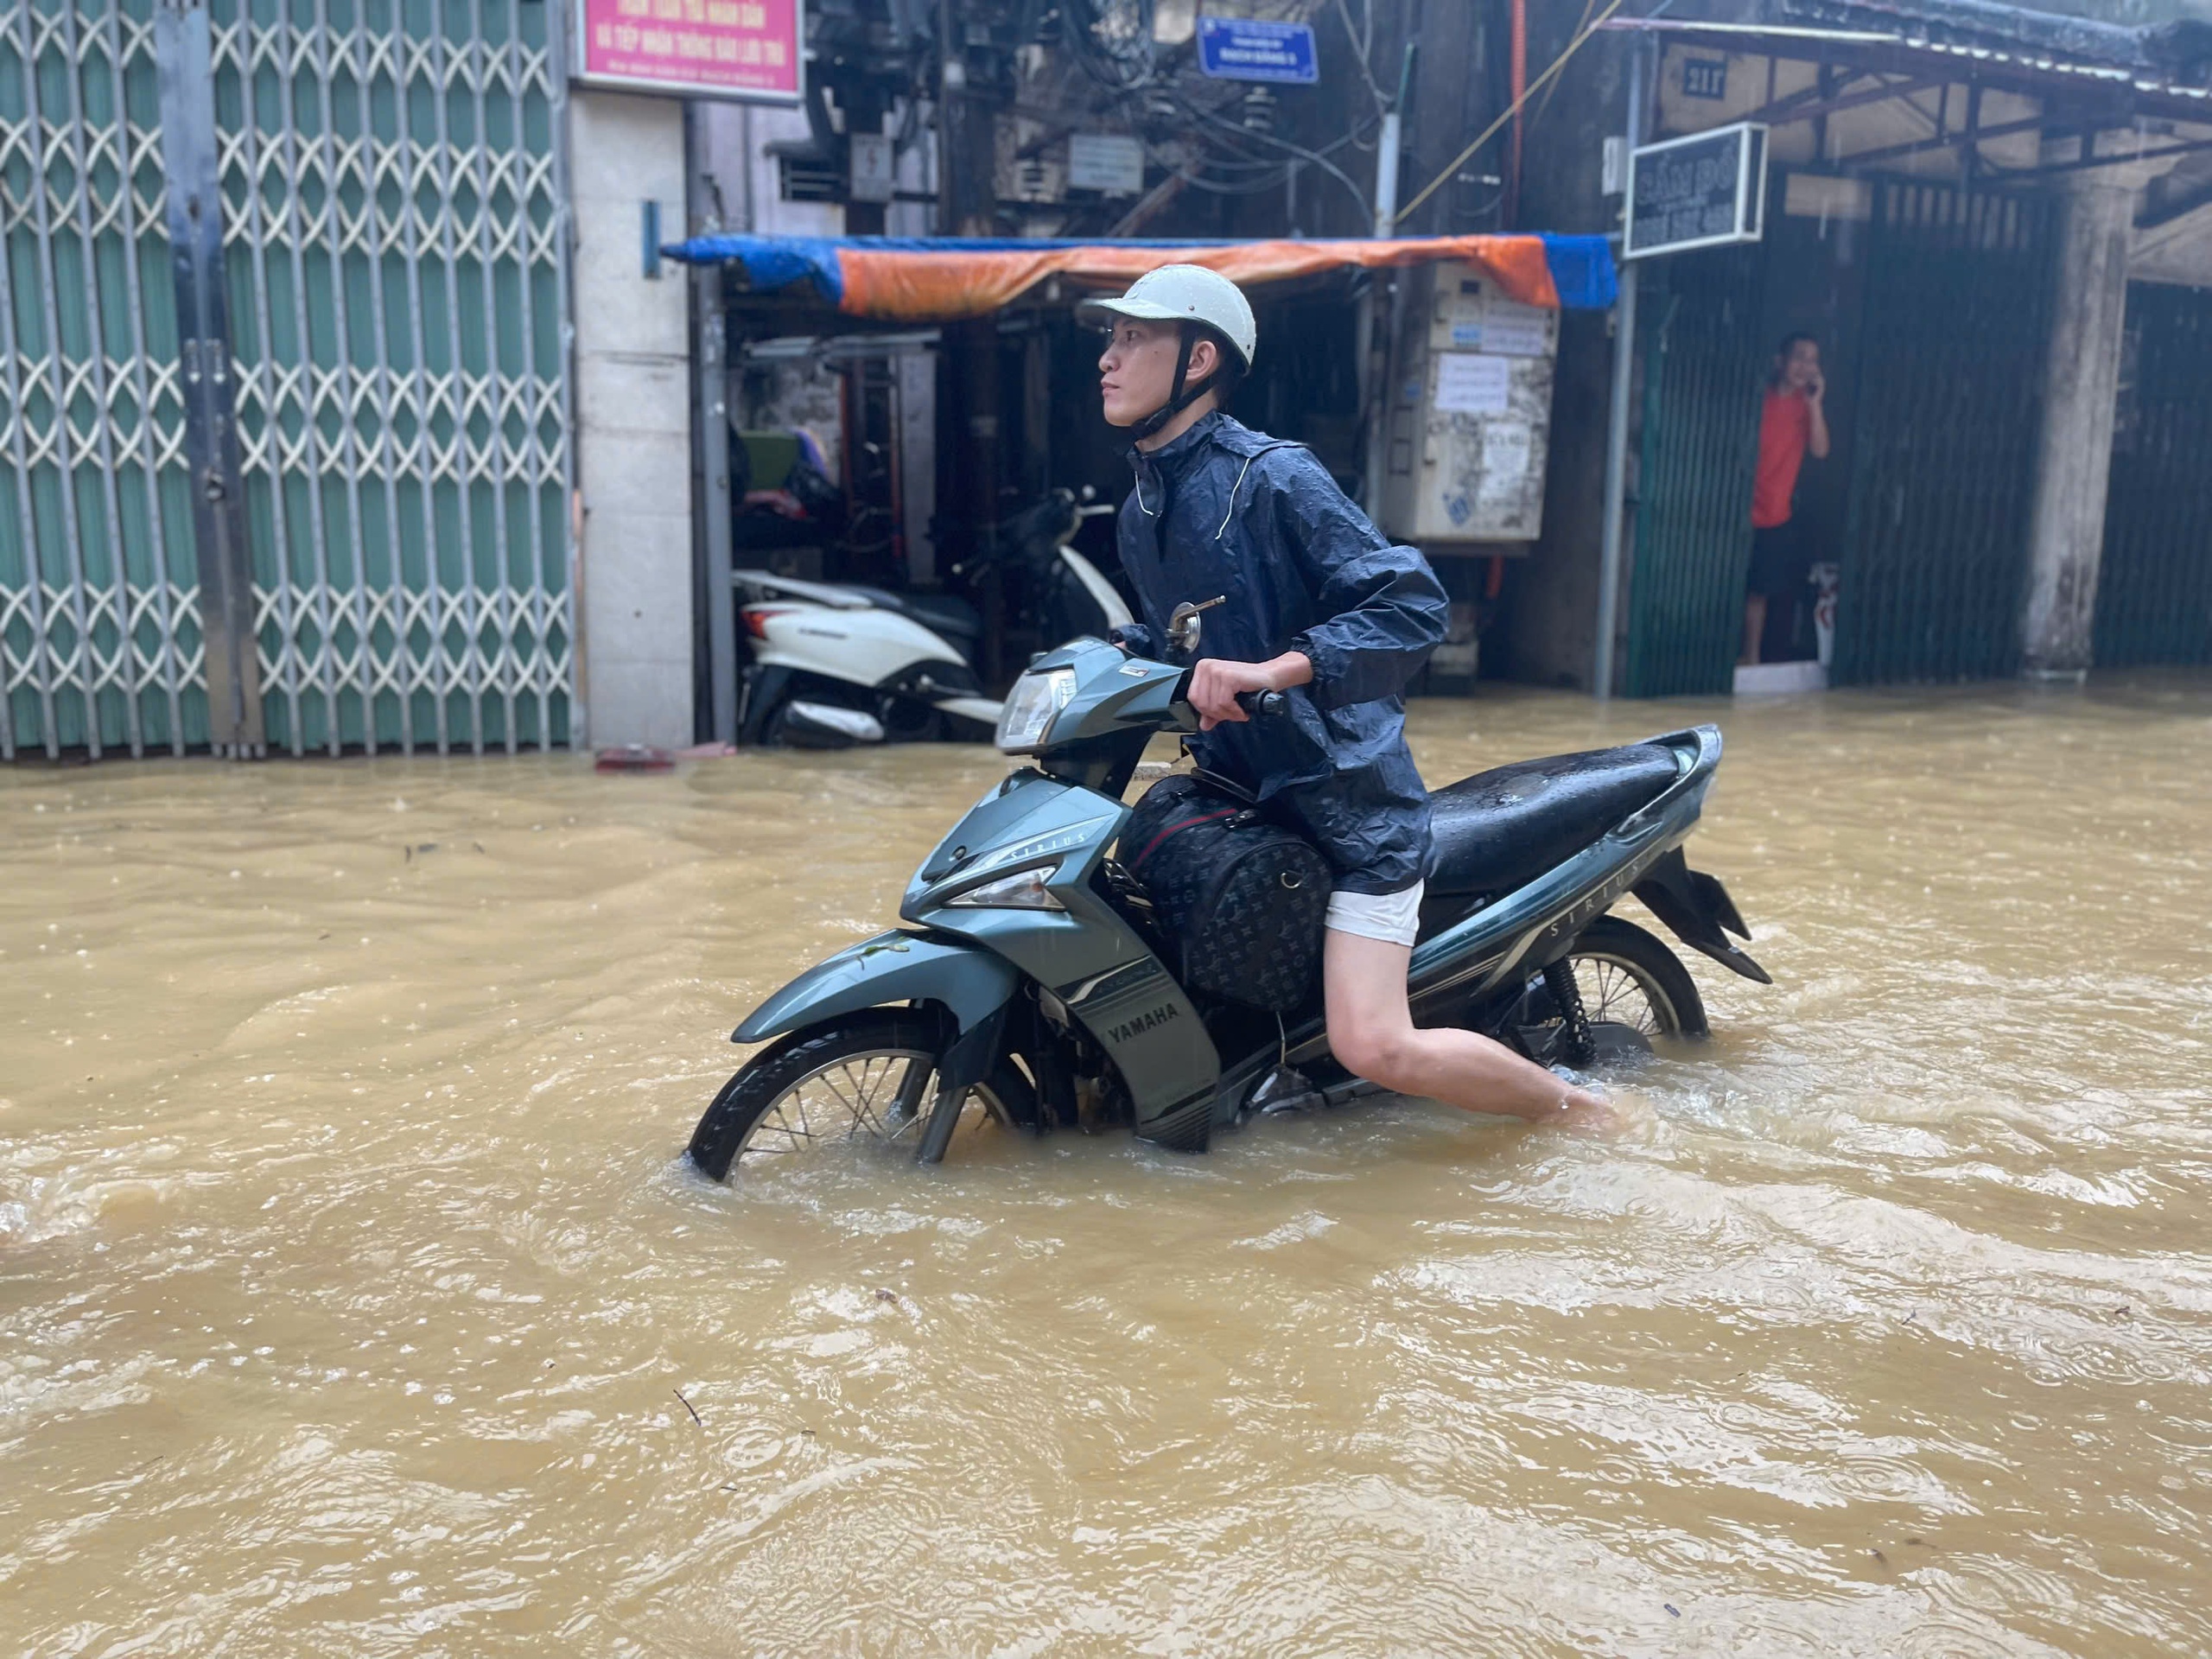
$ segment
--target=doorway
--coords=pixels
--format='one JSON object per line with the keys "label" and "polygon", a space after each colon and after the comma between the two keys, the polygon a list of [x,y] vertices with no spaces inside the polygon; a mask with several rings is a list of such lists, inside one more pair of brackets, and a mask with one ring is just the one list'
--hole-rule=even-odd
{"label": "doorway", "polygon": [[1776,180],[1764,242],[1658,260],[1646,269],[1651,320],[1643,335],[1643,431],[1624,690],[1636,696],[1713,694],[1733,689],[1751,557],[1751,511],[1762,398],[1783,338],[1806,333],[1820,344],[1831,451],[1802,465],[1789,522],[1806,579],[1783,605],[1772,599],[1762,658],[1828,664],[1805,684],[1933,682],[2002,677],[2018,670],[2018,626],[2051,283],[2051,203],[2041,195],[1794,172]]}
{"label": "doorway", "polygon": [[1860,684],[1958,681],[2008,677],[2019,670],[2019,622],[2051,290],[2051,204],[2047,197],[1961,191],[1950,187],[1885,181],[1877,189],[1866,263],[1858,369],[1859,392],[1837,610],[1834,683]]}
{"label": "doorway", "polygon": [[2135,664],[2212,663],[2212,289],[2138,283],[2129,289],[2126,343],[2094,633],[2094,660],[2099,668]]}

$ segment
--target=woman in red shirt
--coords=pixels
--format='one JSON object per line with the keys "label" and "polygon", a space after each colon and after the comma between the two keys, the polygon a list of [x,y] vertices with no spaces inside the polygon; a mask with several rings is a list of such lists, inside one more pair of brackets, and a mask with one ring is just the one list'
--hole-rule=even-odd
{"label": "woman in red shirt", "polygon": [[1809,334],[1796,333],[1783,340],[1764,399],[1751,515],[1754,535],[1740,664],[1757,664],[1761,659],[1761,640],[1770,601],[1790,603],[1806,585],[1808,564],[1790,522],[1797,480],[1805,456],[1825,460],[1831,449],[1823,405],[1825,388],[1817,340]]}

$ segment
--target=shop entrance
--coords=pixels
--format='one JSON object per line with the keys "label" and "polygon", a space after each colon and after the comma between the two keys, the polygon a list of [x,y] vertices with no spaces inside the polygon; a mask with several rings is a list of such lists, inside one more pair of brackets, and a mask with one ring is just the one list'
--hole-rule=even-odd
{"label": "shop entrance", "polygon": [[1761,661],[1812,665],[1794,684],[1909,683],[1992,677],[2018,671],[2018,625],[2050,281],[2050,207],[2043,196],[1793,172],[1777,178],[1763,243],[1656,261],[1650,272],[1653,321],[1644,334],[1643,440],[1624,690],[1643,696],[1724,693],[1735,686],[1752,563],[1752,499],[1763,398],[1786,337],[1810,336],[1823,372],[1829,454],[1802,463],[1785,533],[1802,581],[1770,596]]}
{"label": "shop entrance", "polygon": [[1644,332],[1643,435],[1624,693],[1638,696],[1711,694],[1729,691],[1740,641],[1752,534],[1751,518],[1761,380],[1764,373],[1762,294],[1766,265],[1763,246],[1691,253],[1649,266],[1653,324]]}
{"label": "shop entrance", "polygon": [[1859,382],[1839,589],[1833,679],[1839,684],[1955,681],[2012,676],[2019,671],[2018,625],[2050,315],[2051,204],[2046,197],[1961,192],[1950,187],[1885,181],[1878,187],[1866,248],[1859,346]]}
{"label": "shop entrance", "polygon": [[[1075,321],[1073,294],[1046,284],[1001,311],[988,334],[989,396],[976,399],[973,362],[959,358],[939,328],[768,335],[747,295],[729,302],[728,335],[737,341],[729,399],[733,566],[815,582],[859,584],[901,594],[945,595],[972,608],[982,623],[975,666],[993,690],[1062,637],[1036,571],[1004,555],[1014,525],[1062,489],[1090,505],[1118,503],[1129,491],[1128,436],[1102,421],[1096,389],[1102,336]],[[1357,491],[1362,458],[1355,289],[1368,277],[1337,271],[1253,287],[1250,294],[1263,346],[1230,411],[1277,435],[1306,445],[1345,487]],[[1113,518],[1086,513],[1070,543],[1111,582],[1122,582]],[[982,409],[989,466],[977,466],[977,445],[960,439]]]}
{"label": "shop entrance", "polygon": [[2129,290],[2126,336],[2094,636],[2098,666],[2212,663],[2212,289],[2138,283]]}

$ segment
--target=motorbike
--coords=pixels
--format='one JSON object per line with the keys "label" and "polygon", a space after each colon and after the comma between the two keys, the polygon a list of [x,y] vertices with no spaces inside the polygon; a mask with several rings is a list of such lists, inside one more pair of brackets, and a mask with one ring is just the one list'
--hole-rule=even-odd
{"label": "motorbike", "polygon": [[[739,730],[743,743],[822,748],[971,735],[979,740],[997,724],[1002,703],[985,695],[975,667],[983,622],[973,606],[952,594],[899,594],[873,587],[817,582],[754,570],[739,570],[733,581],[747,599],[740,612],[748,658],[741,681]],[[994,557],[1008,559],[1023,570],[1039,632],[1054,642],[1080,634],[1098,634],[1130,621],[1130,612],[1109,581],[1070,543],[1083,518],[1114,512],[1111,506],[1079,505],[1074,493],[1059,488],[998,529],[996,549],[953,574],[971,574]]]}
{"label": "motorbike", "polygon": [[[1318,984],[1305,1006],[1287,1018],[1194,994],[1166,965],[1174,957],[1141,888],[1113,855],[1128,810],[1122,799],[1154,734],[1198,730],[1186,666],[1127,658],[1117,646],[1086,638],[1039,658],[1009,692],[996,734],[999,748],[1023,762],[985,793],[922,861],[905,893],[899,927],[839,951],[770,996],[731,1033],[734,1043],[765,1044],[715,1096],[690,1138],[690,1160],[715,1180],[849,1141],[910,1147],[923,1163],[942,1160],[964,1114],[1029,1133],[1127,1127],[1143,1141],[1190,1152],[1258,1113],[1340,1104],[1376,1090],[1332,1060]],[[1513,763],[1432,793],[1435,857],[1408,976],[1416,1024],[1459,1026],[1493,1038],[1541,1064],[1602,1069],[1648,1057],[1656,1042],[1706,1037],[1707,1018],[1694,980],[1664,939],[1611,911],[1631,893],[1684,945],[1761,984],[1771,977],[1732,940],[1750,934],[1720,881],[1688,866],[1683,849],[1721,761],[1721,734],[1707,724],[1617,748]],[[1244,697],[1252,718],[1283,718],[1285,693]]]}

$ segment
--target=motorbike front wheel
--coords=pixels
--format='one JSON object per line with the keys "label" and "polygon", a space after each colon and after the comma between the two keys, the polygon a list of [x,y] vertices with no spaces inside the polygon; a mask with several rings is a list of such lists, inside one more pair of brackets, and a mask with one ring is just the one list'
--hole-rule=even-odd
{"label": "motorbike front wheel", "polygon": [[[689,1157],[709,1178],[723,1182],[740,1172],[856,1144],[917,1147],[932,1104],[931,1080],[949,1035],[939,1021],[922,1011],[874,1008],[792,1033],[755,1056],[729,1079],[704,1113],[690,1142]],[[1034,1119],[1034,1089],[1004,1056],[968,1097],[1004,1126]]]}

